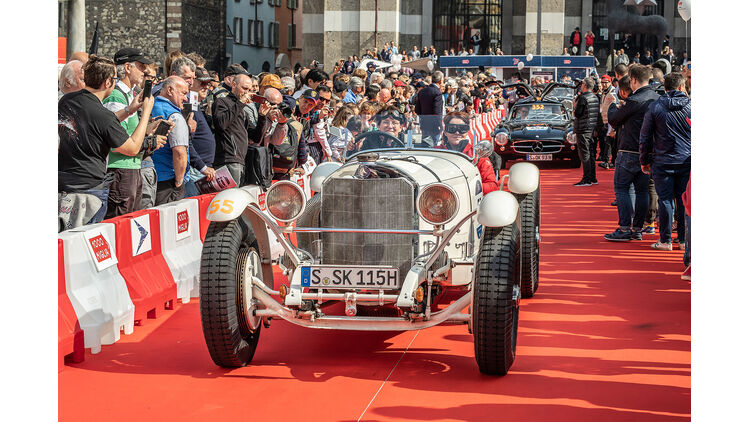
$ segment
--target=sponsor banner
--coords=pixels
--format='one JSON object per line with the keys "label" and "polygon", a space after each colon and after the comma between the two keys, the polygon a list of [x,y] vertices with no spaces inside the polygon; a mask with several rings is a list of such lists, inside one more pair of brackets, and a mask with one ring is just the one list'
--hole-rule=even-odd
{"label": "sponsor banner", "polygon": [[176,227],[176,240],[178,241],[190,237],[190,223],[191,225],[190,216],[186,204],[178,204],[175,209]]}

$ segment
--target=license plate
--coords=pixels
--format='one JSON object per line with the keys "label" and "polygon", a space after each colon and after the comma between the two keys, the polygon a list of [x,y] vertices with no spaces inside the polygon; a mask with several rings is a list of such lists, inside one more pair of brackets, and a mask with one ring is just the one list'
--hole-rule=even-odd
{"label": "license plate", "polygon": [[528,161],[551,161],[552,159],[552,154],[527,154],[526,158],[527,158]]}
{"label": "license plate", "polygon": [[345,267],[327,266],[303,266],[301,269],[301,286],[306,287],[328,289],[399,289],[399,270],[396,268],[384,267],[365,267],[349,266]]}

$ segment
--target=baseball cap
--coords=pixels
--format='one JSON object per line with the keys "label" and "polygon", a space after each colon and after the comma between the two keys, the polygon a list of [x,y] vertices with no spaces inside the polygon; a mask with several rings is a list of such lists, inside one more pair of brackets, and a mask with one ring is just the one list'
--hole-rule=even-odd
{"label": "baseball cap", "polygon": [[224,77],[232,76],[240,74],[246,75],[250,75],[249,74],[240,64],[234,64],[230,65],[224,72]]}
{"label": "baseball cap", "polygon": [[119,65],[130,62],[134,62],[136,61],[145,64],[151,64],[154,62],[147,58],[140,50],[133,48],[123,48],[116,52],[114,56],[114,61],[116,65]]}
{"label": "baseball cap", "polygon": [[606,75],[606,74],[602,76],[601,75],[601,80],[603,81],[605,80],[609,82],[611,82],[612,77],[611,79],[610,75]]}
{"label": "baseball cap", "polygon": [[282,83],[280,77],[275,74],[267,74],[262,80],[259,86],[262,87],[272,87],[279,90],[286,88]]}
{"label": "baseball cap", "polygon": [[407,85],[402,81],[398,79],[394,81],[393,85],[397,87],[406,87]]}
{"label": "baseball cap", "polygon": [[420,81],[417,82],[416,85],[417,88],[422,88],[427,86],[424,82],[420,80]]}
{"label": "baseball cap", "polygon": [[317,91],[313,89],[307,89],[301,94],[300,98],[307,98],[317,102],[318,96],[319,96]]}
{"label": "baseball cap", "polygon": [[203,67],[196,67],[195,75],[196,73],[195,79],[199,80],[200,81],[212,81],[213,79],[209,74],[207,70]]}

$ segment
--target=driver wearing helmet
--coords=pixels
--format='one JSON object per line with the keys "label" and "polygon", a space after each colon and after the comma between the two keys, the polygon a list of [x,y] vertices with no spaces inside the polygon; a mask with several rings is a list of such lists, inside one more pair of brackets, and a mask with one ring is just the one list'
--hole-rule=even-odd
{"label": "driver wearing helmet", "polygon": [[[470,127],[470,120],[468,114],[461,112],[451,112],[443,118],[444,130],[441,143],[436,148],[460,152],[470,157],[473,157],[473,146],[469,139],[468,134]],[[494,171],[493,167],[488,157],[484,157],[479,159],[476,164],[481,176],[483,195],[500,189]]]}

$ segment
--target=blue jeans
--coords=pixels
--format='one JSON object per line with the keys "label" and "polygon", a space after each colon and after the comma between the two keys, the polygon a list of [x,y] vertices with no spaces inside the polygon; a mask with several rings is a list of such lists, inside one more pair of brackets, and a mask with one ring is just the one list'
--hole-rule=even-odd
{"label": "blue jeans", "polygon": [[[640,168],[639,155],[631,153],[620,151],[616,160],[614,178],[614,187],[618,209],[619,225],[622,228],[628,228],[641,229],[644,223],[649,201],[648,187],[649,181],[649,176],[643,173]],[[635,193],[635,202],[634,207],[631,201],[630,189],[632,183]]]}
{"label": "blue jeans", "polygon": [[89,189],[77,193],[83,193],[92,195],[98,197],[102,202],[102,206],[87,224],[93,224],[98,223],[104,220],[106,213],[107,209],[109,192],[109,187],[104,189]]}
{"label": "blue jeans", "polygon": [[676,214],[678,238],[678,241],[684,242],[686,238],[685,233],[685,211],[681,196],[685,192],[690,175],[690,164],[684,165],[665,165],[653,164],[652,169],[652,174],[658,198],[659,230],[661,243],[671,242],[671,237],[673,217]]}
{"label": "blue jeans", "polygon": [[193,197],[201,195],[195,185],[195,182],[205,176],[193,167],[190,167],[188,171],[188,180],[185,184],[185,197],[188,198]]}

